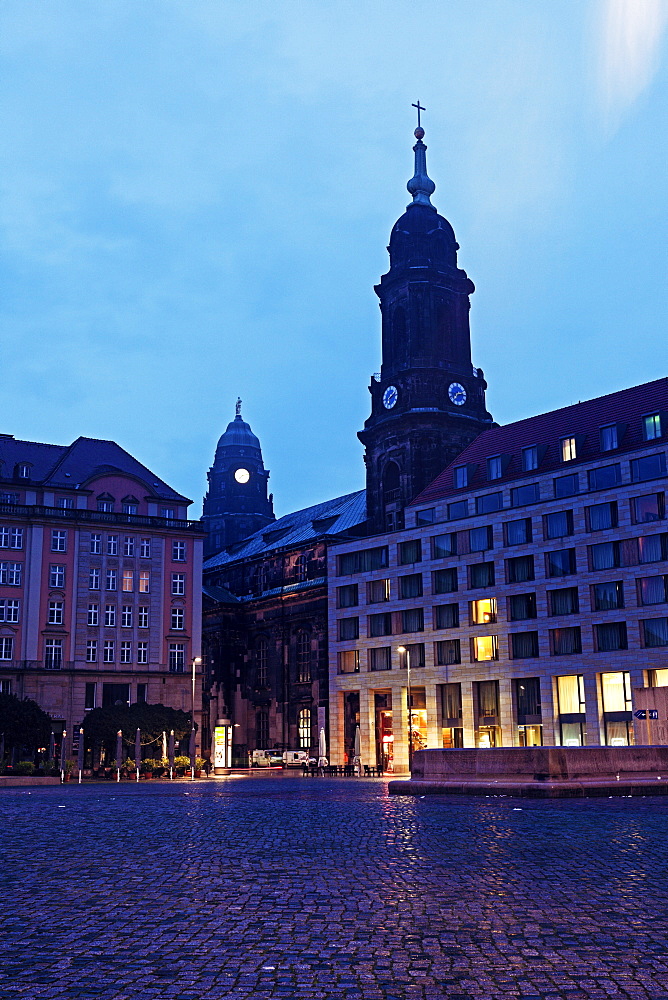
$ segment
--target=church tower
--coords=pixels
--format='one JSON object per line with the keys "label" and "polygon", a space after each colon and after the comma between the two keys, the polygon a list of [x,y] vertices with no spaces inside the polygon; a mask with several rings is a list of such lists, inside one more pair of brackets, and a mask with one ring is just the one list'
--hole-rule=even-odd
{"label": "church tower", "polygon": [[265,470],[259,441],[241,415],[241,400],[237,399],[235,419],[229,423],[219,440],[213,464],[208,473],[209,488],[203,503],[203,521],[208,531],[203,557],[207,558],[275,520],[272,495],[267,496],[269,472]]}
{"label": "church tower", "polygon": [[458,243],[450,223],[438,214],[430,199],[436,186],[427,174],[424,130],[420,124],[420,106],[418,101],[414,175],[407,185],[412,201],[392,229],[389,246],[390,268],[374,289],[379,298],[382,321],[382,366],[370,382],[371,414],[358,436],[365,448],[368,524],[371,533],[403,527],[403,508],[483,430],[493,425],[485,404],[485,383],[482,370],[472,366],[469,322],[470,296],[475,286],[457,264]]}

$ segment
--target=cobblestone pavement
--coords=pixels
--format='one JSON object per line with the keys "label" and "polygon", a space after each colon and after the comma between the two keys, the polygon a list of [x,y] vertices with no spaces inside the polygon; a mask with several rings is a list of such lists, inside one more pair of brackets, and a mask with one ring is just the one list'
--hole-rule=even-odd
{"label": "cobblestone pavement", "polygon": [[635,998],[668,1000],[668,802],[662,798],[546,802],[496,798],[387,797],[384,780],[311,779],[279,774],[195,783],[100,784],[0,791],[1,867],[0,997],[58,1000],[294,1000],[414,1000]]}

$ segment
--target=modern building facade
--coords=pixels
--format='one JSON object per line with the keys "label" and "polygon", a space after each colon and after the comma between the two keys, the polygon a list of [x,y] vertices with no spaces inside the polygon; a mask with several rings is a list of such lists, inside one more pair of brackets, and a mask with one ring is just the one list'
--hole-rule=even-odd
{"label": "modern building facade", "polygon": [[[98,706],[139,702],[160,703],[191,713],[193,695],[193,661],[200,657],[202,553],[204,532],[199,521],[188,521],[188,501],[114,442],[81,437],[66,447],[19,440],[0,434],[0,689],[36,701],[53,718],[55,733],[81,724],[86,712]],[[201,733],[201,669],[196,663],[195,720]]]}
{"label": "modern building facade", "polygon": [[400,772],[408,769],[409,686],[412,748],[554,745],[626,745],[634,741],[634,690],[668,685],[668,531],[665,518],[668,379],[661,380],[483,432],[418,496],[407,512],[405,530],[330,546],[329,567],[330,729],[334,760],[340,763],[351,749],[357,723],[361,728],[363,758]]}

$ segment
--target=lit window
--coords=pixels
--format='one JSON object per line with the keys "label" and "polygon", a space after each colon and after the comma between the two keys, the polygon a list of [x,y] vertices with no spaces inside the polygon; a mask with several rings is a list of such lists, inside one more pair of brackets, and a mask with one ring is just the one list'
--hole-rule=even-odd
{"label": "lit window", "polygon": [[298,720],[298,732],[299,748],[303,750],[311,748],[311,710],[307,708],[300,709]]}
{"label": "lit window", "polygon": [[662,434],[661,419],[661,415],[657,413],[649,415],[643,417],[643,435],[645,440],[652,440],[660,438]]}
{"label": "lit window", "polygon": [[134,581],[134,571],[132,570],[124,569],[122,577],[122,591],[128,593],[133,591]]}
{"label": "lit window", "polygon": [[140,571],[139,576],[139,593],[146,594],[150,592],[150,571]]}
{"label": "lit window", "polygon": [[350,650],[348,651],[342,651],[337,654],[338,670],[338,674],[359,673],[359,650]]}
{"label": "lit window", "polygon": [[56,552],[66,552],[66,542],[67,532],[63,530],[52,530],[51,535],[51,551]]}
{"label": "lit window", "polygon": [[472,624],[482,624],[495,623],[497,620],[497,601],[493,598],[488,598],[470,602],[470,615]]}
{"label": "lit window", "polygon": [[561,449],[561,458],[563,462],[573,461],[577,456],[576,440],[575,437],[567,437],[560,440]]}
{"label": "lit window", "polygon": [[475,662],[498,660],[498,637],[494,635],[490,636],[478,636],[473,638],[473,658]]}
{"label": "lit window", "polygon": [[48,624],[57,625],[63,625],[64,602],[60,601],[49,601],[48,618]]}

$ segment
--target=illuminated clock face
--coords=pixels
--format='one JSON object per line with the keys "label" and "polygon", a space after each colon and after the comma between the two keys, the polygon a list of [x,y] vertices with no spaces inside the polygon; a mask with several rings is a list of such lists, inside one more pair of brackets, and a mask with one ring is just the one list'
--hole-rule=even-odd
{"label": "illuminated clock face", "polygon": [[454,382],[449,386],[448,393],[450,400],[456,405],[461,406],[466,402],[467,396],[465,388],[460,383]]}
{"label": "illuminated clock face", "polygon": [[388,411],[396,405],[398,398],[398,391],[396,387],[390,384],[385,390],[383,394],[383,404]]}
{"label": "illuminated clock face", "polygon": [[243,484],[247,483],[250,479],[250,475],[249,471],[244,468],[240,468],[235,471],[234,476],[235,479],[238,483]]}

